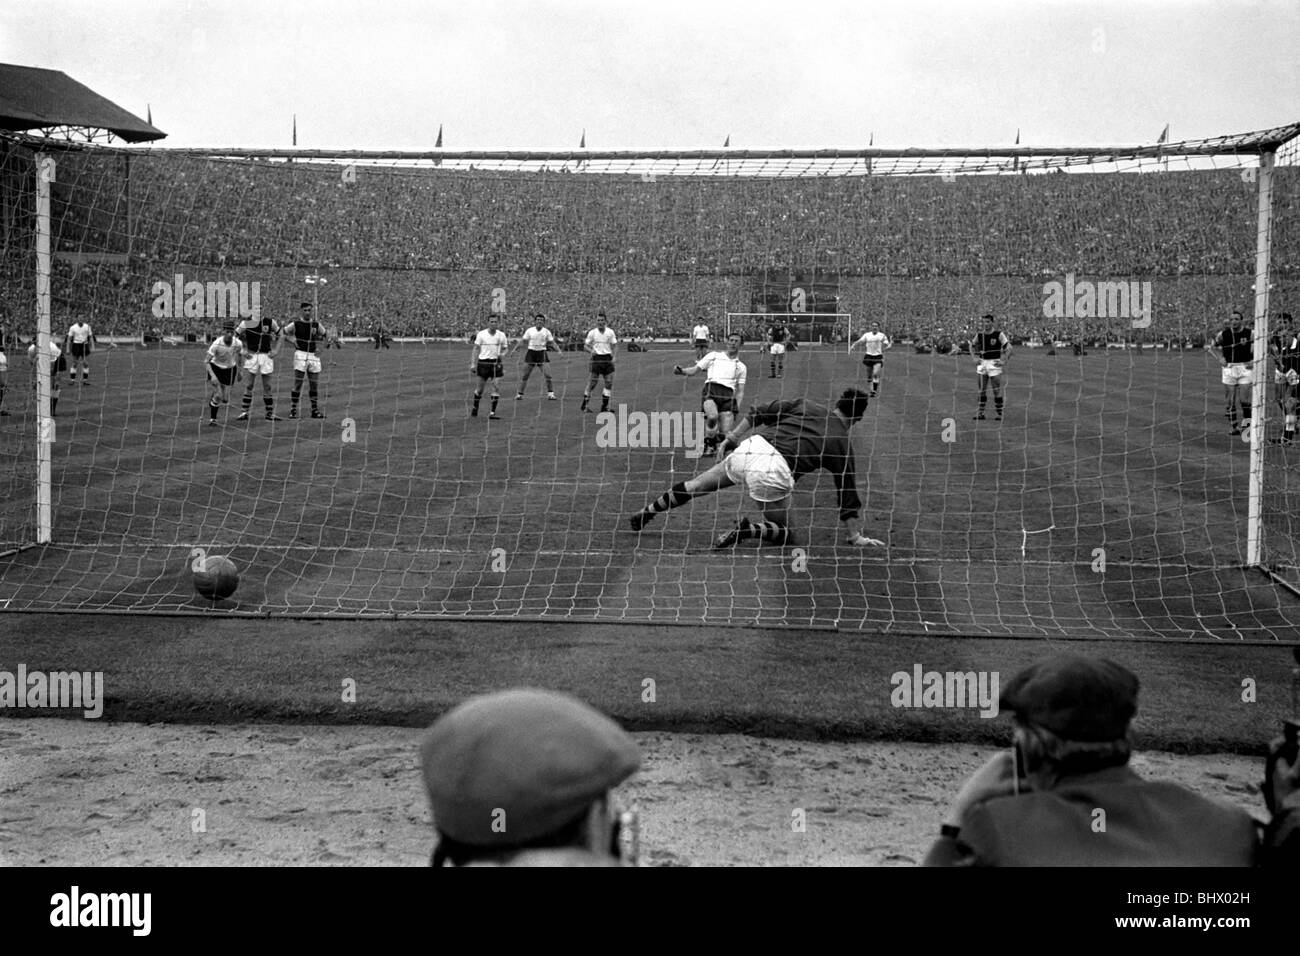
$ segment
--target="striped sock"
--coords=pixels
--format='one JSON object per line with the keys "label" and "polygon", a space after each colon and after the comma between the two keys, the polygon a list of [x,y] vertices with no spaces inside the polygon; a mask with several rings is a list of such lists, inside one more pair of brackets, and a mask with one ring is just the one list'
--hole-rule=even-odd
{"label": "striped sock", "polygon": [[789,536],[788,529],[774,522],[766,521],[752,522],[744,521],[739,529],[739,540],[746,540],[756,538],[765,543],[784,544]]}
{"label": "striped sock", "polygon": [[685,482],[679,482],[646,507],[645,511],[652,514],[666,511],[684,504],[690,501],[695,496],[686,490]]}

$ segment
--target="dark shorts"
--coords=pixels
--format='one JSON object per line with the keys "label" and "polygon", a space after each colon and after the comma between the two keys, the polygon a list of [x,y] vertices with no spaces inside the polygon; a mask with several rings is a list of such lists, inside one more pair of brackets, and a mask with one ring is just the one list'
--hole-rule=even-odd
{"label": "dark shorts", "polygon": [[219,384],[223,386],[231,386],[237,381],[238,373],[238,367],[222,368],[210,363],[208,366],[215,376]]}
{"label": "dark shorts", "polygon": [[90,346],[89,342],[83,343],[72,342],[70,346],[71,355],[73,359],[83,359],[89,356],[90,350]]}
{"label": "dark shorts", "polygon": [[53,361],[51,369],[51,374],[57,374],[66,371],[68,367],[66,353],[61,353],[57,359]]}
{"label": "dark shorts", "polygon": [[707,348],[709,343],[708,340],[702,339],[696,339],[694,343],[696,348]]}
{"label": "dark shorts", "polygon": [[870,367],[877,365],[883,364],[883,356],[869,355],[864,355],[863,360],[863,365]]}
{"label": "dark shorts", "polygon": [[476,375],[482,379],[490,379],[504,377],[504,372],[503,364],[500,360],[488,361],[484,361],[480,360],[477,364]]}
{"label": "dark shorts", "polygon": [[738,407],[735,400],[734,390],[715,382],[710,382],[705,384],[702,394],[702,401],[712,399],[719,412],[738,412]]}
{"label": "dark shorts", "polygon": [[525,364],[532,365],[541,365],[549,362],[548,350],[536,350],[528,349],[525,355]]}
{"label": "dark shorts", "polygon": [[592,375],[613,375],[615,368],[612,356],[593,356],[591,363],[590,370]]}

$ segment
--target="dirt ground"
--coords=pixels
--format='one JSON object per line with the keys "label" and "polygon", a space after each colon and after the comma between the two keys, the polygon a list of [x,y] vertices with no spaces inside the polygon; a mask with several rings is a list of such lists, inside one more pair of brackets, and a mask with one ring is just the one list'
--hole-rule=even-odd
{"label": "dirt ground", "polygon": [[[219,726],[112,724],[56,719],[0,721],[0,865],[424,865],[432,845],[431,823],[416,760],[420,731],[387,727]],[[721,735],[640,733],[644,769],[620,791],[641,812],[643,862],[652,865],[908,865],[920,862],[956,786],[990,754],[986,749],[957,745],[814,743]],[[1150,753],[1135,758],[1134,765],[1142,775],[1180,781],[1209,796],[1225,798],[1262,815],[1260,759],[1232,755],[1184,756]],[[804,810],[806,829],[795,831],[796,810]]]}

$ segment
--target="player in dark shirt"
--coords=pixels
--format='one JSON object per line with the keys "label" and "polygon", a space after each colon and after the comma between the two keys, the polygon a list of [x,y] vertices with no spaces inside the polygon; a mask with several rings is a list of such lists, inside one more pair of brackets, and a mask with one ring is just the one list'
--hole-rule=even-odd
{"label": "player in dark shirt", "polygon": [[787,349],[787,340],[788,336],[786,328],[782,325],[776,324],[771,327],[768,333],[770,357],[770,378],[782,377],[784,373],[784,360]]}
{"label": "player in dark shirt", "polygon": [[[1226,408],[1225,415],[1229,420],[1231,432],[1236,434],[1249,425],[1252,413],[1252,399],[1251,395],[1253,352],[1253,331],[1240,310],[1233,310],[1231,322],[1215,338],[1213,345],[1221,350],[1221,381],[1224,387]],[[1238,420],[1238,407],[1242,417]]]}
{"label": "player in dark shirt", "polygon": [[308,380],[309,400],[312,408],[311,417],[316,420],[326,418],[319,408],[318,395],[318,378],[321,370],[320,347],[327,339],[325,331],[314,313],[314,307],[312,301],[303,301],[300,305],[301,316],[286,327],[285,334],[294,342],[294,382],[291,394],[290,419],[298,418],[298,405],[304,377]]}
{"label": "player in dark shirt", "polygon": [[1004,362],[1011,354],[1011,343],[1005,333],[998,329],[993,314],[987,314],[983,316],[984,329],[976,334],[970,344],[971,353],[977,358],[976,370],[979,377],[978,411],[974,417],[977,421],[985,419],[988,385],[992,384],[997,421],[1003,418],[1002,376]]}
{"label": "player in dark shirt", "polygon": [[1284,417],[1284,432],[1276,441],[1283,444],[1292,444],[1296,439],[1297,403],[1300,398],[1300,336],[1297,332],[1290,313],[1282,313],[1278,322],[1278,331],[1271,337],[1270,348],[1275,360],[1274,375],[1275,399]]}
{"label": "player in dark shirt", "polygon": [[274,412],[274,390],[273,385],[274,357],[279,352],[283,331],[279,325],[265,315],[243,319],[236,328],[236,335],[243,341],[245,348],[244,368],[245,386],[241,411],[236,420],[248,420],[256,381],[260,376],[267,421],[280,421]]}
{"label": "player in dark shirt", "polygon": [[685,504],[694,497],[739,485],[760,505],[761,518],[757,523],[743,517],[735,528],[718,538],[715,547],[730,547],[749,538],[772,544],[790,544],[789,516],[795,482],[802,476],[823,468],[831,473],[837,492],[840,520],[848,526],[850,544],[882,546],[883,542],[866,537],[857,523],[862,506],[856,487],[854,457],[848,430],[864,416],[869,400],[867,393],[848,388],[832,408],[802,399],[772,402],[752,409],[725,438],[722,450],[730,452],[725,459],[694,478],[676,484],[628,520],[634,530],[639,532],[657,514]]}

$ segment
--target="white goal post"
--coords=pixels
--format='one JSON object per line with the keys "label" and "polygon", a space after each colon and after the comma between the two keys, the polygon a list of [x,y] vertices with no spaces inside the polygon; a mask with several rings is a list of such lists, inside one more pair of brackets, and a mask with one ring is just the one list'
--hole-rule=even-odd
{"label": "white goal post", "polygon": [[798,312],[727,312],[726,317],[726,335],[730,335],[733,329],[739,329],[749,341],[765,341],[769,327],[778,321],[790,328],[798,344],[815,345],[828,345],[840,342],[846,344],[853,341],[852,312],[820,313]]}

